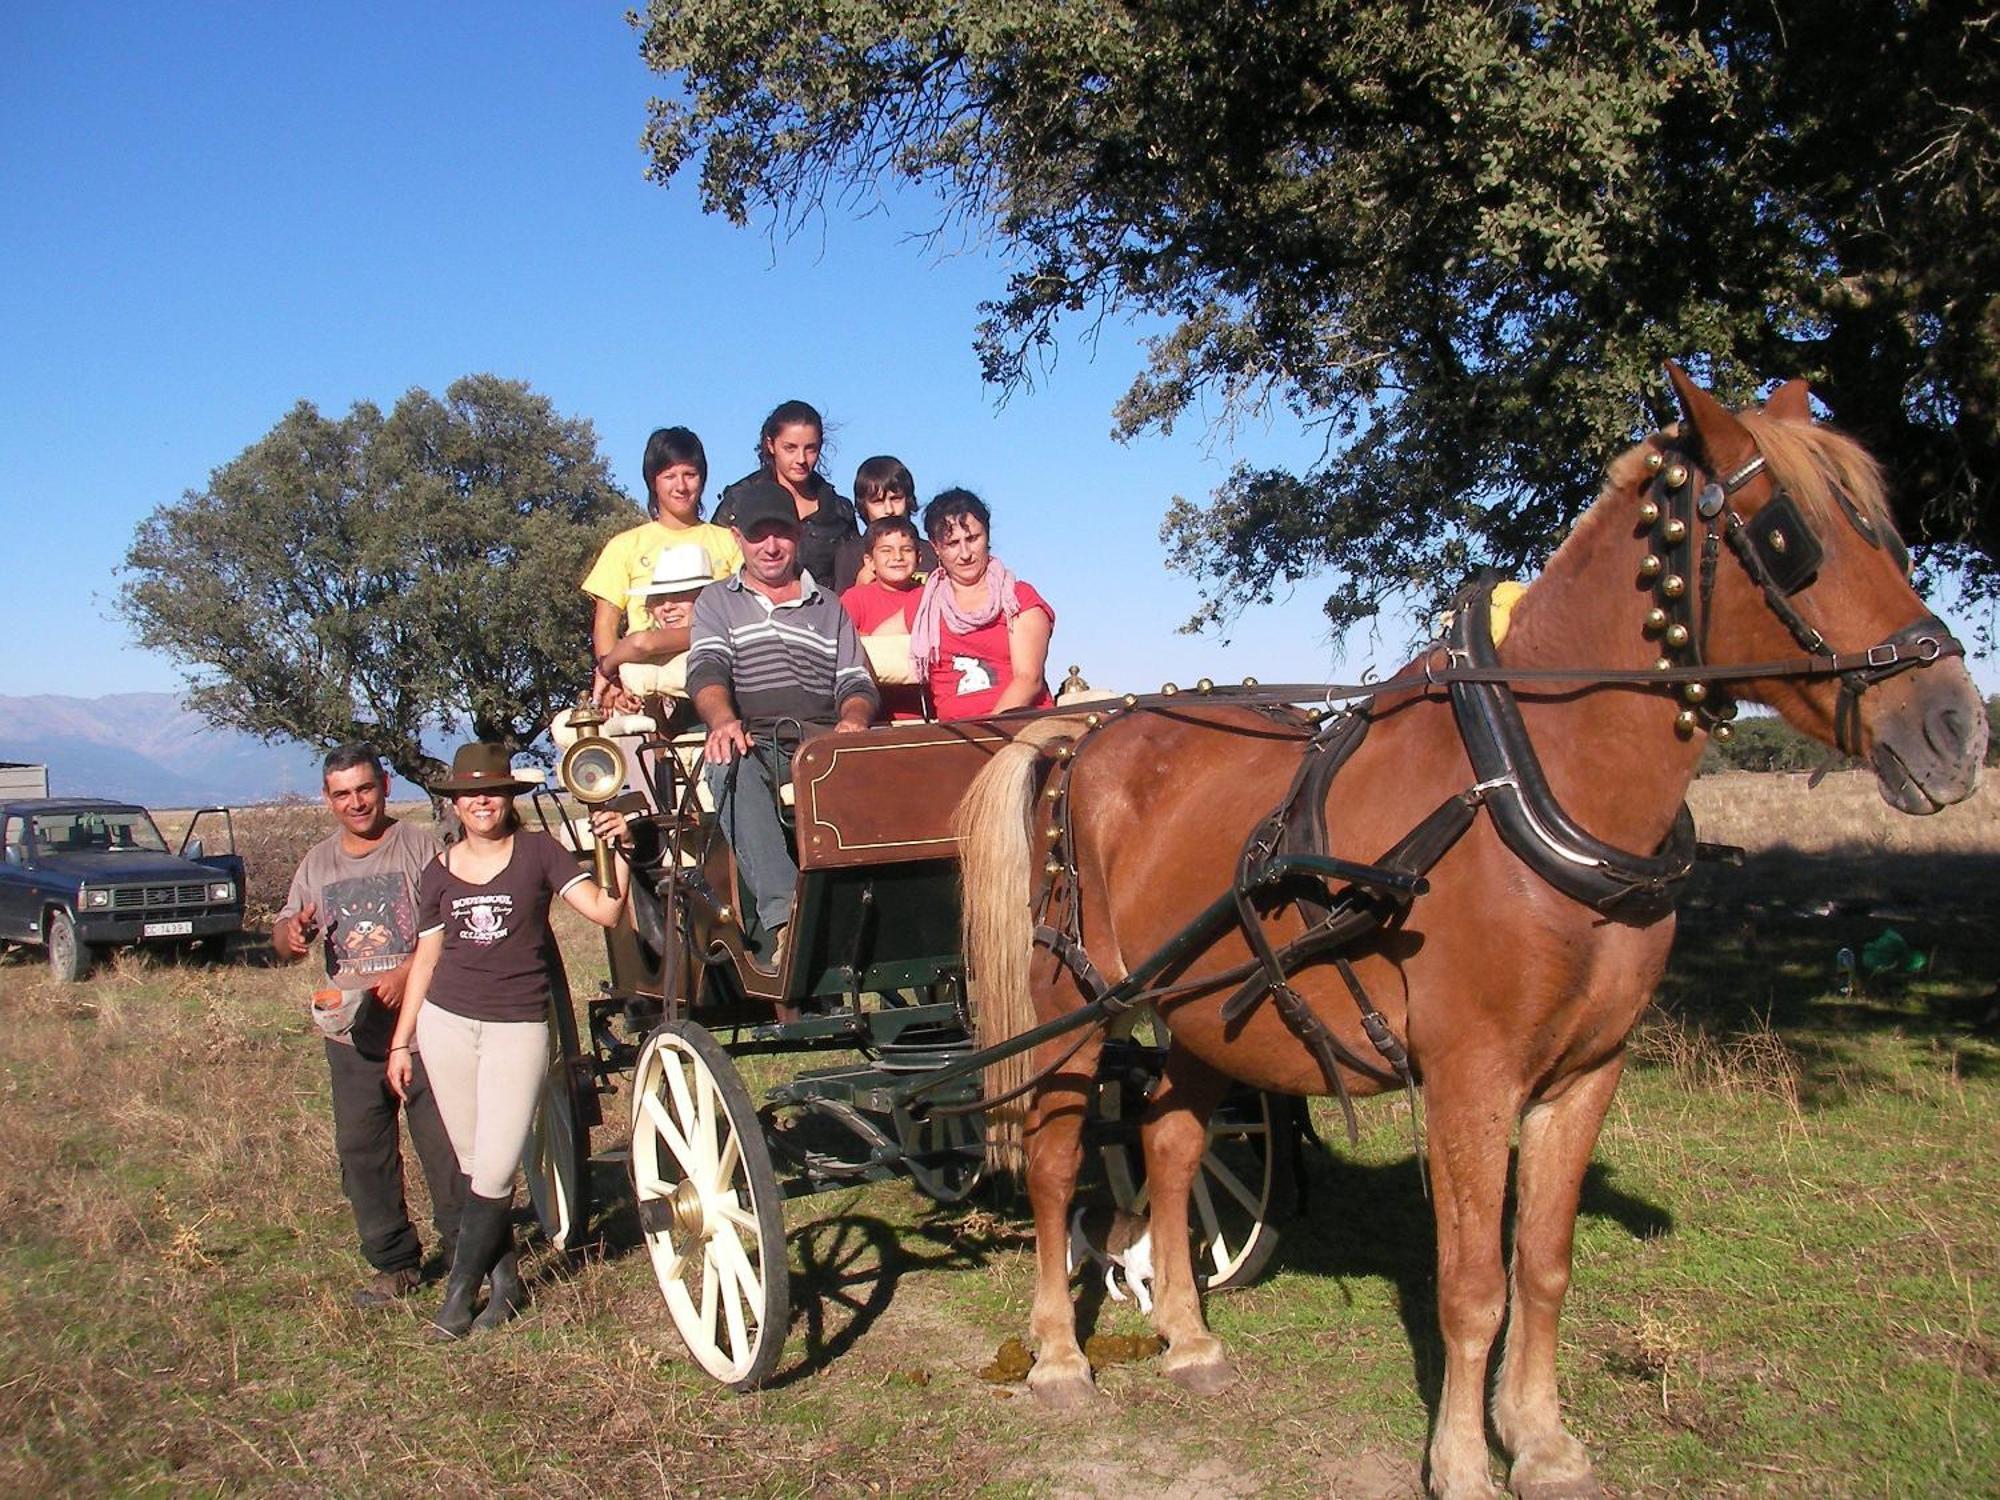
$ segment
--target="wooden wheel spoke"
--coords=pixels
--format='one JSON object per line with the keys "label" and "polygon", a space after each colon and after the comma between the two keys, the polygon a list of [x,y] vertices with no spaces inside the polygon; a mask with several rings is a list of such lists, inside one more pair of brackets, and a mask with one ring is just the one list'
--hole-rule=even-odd
{"label": "wooden wheel spoke", "polygon": [[741,1165],[741,1145],[735,1131],[731,1128],[723,1138],[711,1179],[716,1192],[728,1191]]}
{"label": "wooden wheel spoke", "polygon": [[718,1272],[716,1264],[717,1255],[713,1238],[703,1244],[701,1257],[695,1263],[699,1268],[701,1279],[698,1326],[712,1337],[716,1324],[718,1301]]}
{"label": "wooden wheel spoke", "polygon": [[1232,1169],[1217,1156],[1212,1154],[1203,1160],[1201,1173],[1197,1180],[1197,1188],[1205,1193],[1206,1189],[1201,1178],[1212,1177],[1254,1218],[1261,1217],[1263,1206],[1260,1195],[1252,1191],[1236,1174]]}
{"label": "wooden wheel spoke", "polygon": [[692,1147],[669,1114],[665,1103],[655,1094],[650,1092],[643,1097],[642,1107],[647,1119],[678,1163],[684,1175],[693,1175],[697,1165]]}
{"label": "wooden wheel spoke", "polygon": [[749,1333],[745,1315],[746,1300],[761,1295],[761,1286],[750,1270],[738,1240],[731,1233],[715,1236],[709,1265],[716,1271],[720,1287],[721,1305],[732,1357],[739,1362],[746,1357],[749,1349]]}
{"label": "wooden wheel spoke", "polygon": [[1218,1268],[1224,1263],[1225,1238],[1213,1198],[1204,1179],[1197,1175],[1192,1185],[1191,1197],[1201,1226],[1202,1239],[1209,1245],[1211,1257],[1217,1259]]}
{"label": "wooden wheel spoke", "polygon": [[720,1133],[723,1127],[723,1109],[711,1076],[705,1071],[697,1072],[695,1112],[691,1119],[690,1138],[701,1155],[701,1164],[705,1181],[719,1182],[721,1174],[717,1170],[721,1152]]}

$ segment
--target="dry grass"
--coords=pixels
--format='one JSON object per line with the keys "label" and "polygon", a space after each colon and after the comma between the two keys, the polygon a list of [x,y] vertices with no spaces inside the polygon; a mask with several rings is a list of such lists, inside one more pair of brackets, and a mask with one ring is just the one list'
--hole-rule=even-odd
{"label": "dry grass", "polygon": [[1897,813],[1882,800],[1872,774],[1862,770],[1830,773],[1815,787],[1806,773],[1726,772],[1696,780],[1688,799],[1703,838],[1766,853],[1782,852],[1871,856],[1888,854],[1922,856],[2000,853],[2000,777],[1989,774],[1971,799],[1929,817],[1917,818]]}
{"label": "dry grass", "polygon": [[[1193,1403],[1144,1365],[1106,1370],[1102,1410],[1063,1425],[976,1376],[1002,1338],[1022,1331],[1032,1279],[1023,1224],[988,1204],[932,1213],[901,1185],[833,1194],[789,1209],[796,1320],[777,1388],[745,1399],[717,1391],[683,1358],[633,1234],[617,1168],[599,1171],[605,1245],[572,1263],[538,1252],[531,1314],[484,1348],[434,1349],[419,1334],[434,1288],[407,1311],[367,1316],[344,1302],[360,1271],[334,1169],[323,1064],[305,1018],[303,972],[271,968],[254,938],[217,969],[119,955],[84,987],[58,988],[29,955],[0,962],[0,1494],[178,1492],[1168,1495],[1412,1494],[1437,1367],[1429,1221],[1399,1105],[1366,1112],[1362,1148],[1314,1159],[1311,1202],[1263,1283],[1210,1305],[1246,1379],[1222,1399]],[[1569,1405],[1616,1493],[1631,1495],[1994,1493],[2000,1480],[2000,1048],[1968,1035],[1951,1008],[1994,981],[1995,793],[1937,820],[1898,822],[1860,779],[1717,778],[1695,788],[1703,834],[1760,849],[1746,869],[1703,872],[1658,1015],[1647,1024],[1587,1185],[1563,1368]],[[1898,925],[1938,960],[1934,975],[1832,996],[1826,955],[1881,928],[1880,902],[1931,877],[1929,914]],[[253,869],[275,868],[325,829],[322,814],[258,810],[237,820]],[[580,996],[604,970],[593,932],[569,921],[561,929]],[[1124,1305],[1093,1313],[1101,1332],[1142,1327]],[[1797,903],[1854,894],[1855,910],[1816,917]]]}

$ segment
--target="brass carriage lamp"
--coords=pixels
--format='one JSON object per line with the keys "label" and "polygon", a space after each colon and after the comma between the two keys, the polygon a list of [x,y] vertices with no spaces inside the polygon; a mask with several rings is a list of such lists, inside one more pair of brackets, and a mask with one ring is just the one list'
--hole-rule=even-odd
{"label": "brass carriage lamp", "polygon": [[[602,733],[607,717],[599,706],[583,701],[570,711],[569,724],[578,737],[563,753],[558,764],[558,779],[565,790],[588,808],[609,802],[622,792],[627,776],[626,756],[622,747]],[[601,840],[593,838],[593,874],[601,889],[609,896],[618,896],[615,865],[610,848]]]}

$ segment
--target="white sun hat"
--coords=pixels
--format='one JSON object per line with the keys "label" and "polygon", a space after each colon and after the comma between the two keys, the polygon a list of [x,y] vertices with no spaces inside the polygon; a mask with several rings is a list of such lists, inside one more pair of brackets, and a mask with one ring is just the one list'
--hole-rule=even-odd
{"label": "white sun hat", "polygon": [[636,598],[696,592],[714,580],[713,571],[707,550],[697,543],[685,543],[664,547],[657,556],[650,579],[627,589],[628,597]]}

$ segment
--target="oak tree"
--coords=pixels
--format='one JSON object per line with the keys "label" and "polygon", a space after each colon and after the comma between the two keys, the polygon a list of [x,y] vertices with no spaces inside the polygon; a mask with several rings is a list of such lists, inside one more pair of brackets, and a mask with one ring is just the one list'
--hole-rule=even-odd
{"label": "oak tree", "polygon": [[526,384],[481,374],[456,380],[441,399],[413,388],[386,414],[367,401],[332,419],[303,400],[247,450],[213,472],[207,487],[158,508],[137,528],[120,605],[142,641],[177,658],[190,672],[188,704],[218,724],[321,746],[371,739],[403,776],[426,782],[441,767],[424,749],[424,735],[469,730],[478,738],[525,746],[589,678],[587,642],[580,624],[577,585],[604,539],[637,517],[613,482],[589,422],[561,416]]}
{"label": "oak tree", "polygon": [[739,223],[762,216],[781,232],[828,208],[866,209],[914,187],[939,205],[932,232],[991,234],[1009,271],[977,334],[986,375],[1004,388],[1034,378],[1067,319],[1133,315],[1165,325],[1115,416],[1121,434],[1271,411],[1322,433],[1325,456],[1302,473],[1243,467],[1202,504],[1175,498],[1163,528],[1174,561],[1201,580],[1209,620],[1309,575],[1331,577],[1330,619],[1351,625],[1398,591],[1430,598],[1479,564],[1531,567],[1592,494],[1604,459],[1670,413],[1659,362],[1680,356],[1728,398],[1748,399],[1766,377],[1805,375],[1833,419],[1867,442],[1890,468],[1904,531],[1991,601],[2000,582],[2000,27],[1990,5],[1924,0],[853,0],[655,0],[639,25],[644,59],[674,86],[651,104],[646,143],[656,181],[695,170],[706,207]]}

